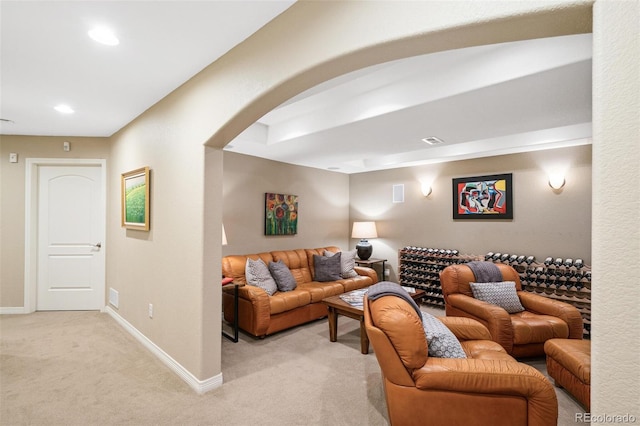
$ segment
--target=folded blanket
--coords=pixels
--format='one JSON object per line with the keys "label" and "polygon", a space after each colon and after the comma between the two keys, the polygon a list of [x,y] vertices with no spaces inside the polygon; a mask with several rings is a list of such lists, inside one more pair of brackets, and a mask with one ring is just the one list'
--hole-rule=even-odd
{"label": "folded blanket", "polygon": [[481,283],[495,282],[499,282],[503,281],[502,274],[500,270],[493,262],[483,261],[474,261],[466,263],[470,268],[475,276],[476,282]]}
{"label": "folded blanket", "polygon": [[401,298],[408,302],[416,311],[417,314],[422,322],[422,313],[413,298],[399,284],[387,281],[382,281],[369,287],[368,293],[368,300],[375,300],[384,296],[396,296]]}

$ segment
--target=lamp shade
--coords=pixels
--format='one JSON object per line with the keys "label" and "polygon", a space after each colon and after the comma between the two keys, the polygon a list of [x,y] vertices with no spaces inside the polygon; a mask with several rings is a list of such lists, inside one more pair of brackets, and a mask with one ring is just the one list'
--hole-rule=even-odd
{"label": "lamp shade", "polygon": [[365,260],[369,259],[372,253],[372,245],[367,240],[367,238],[378,238],[375,222],[354,222],[352,230],[352,238],[361,238],[360,242],[356,245],[356,249],[358,256],[361,260]]}
{"label": "lamp shade", "polygon": [[359,238],[364,239],[373,238],[377,238],[378,236],[375,222],[354,222],[352,230],[352,238]]}
{"label": "lamp shade", "polygon": [[225,229],[223,224],[222,226],[222,244],[223,246],[228,244]]}

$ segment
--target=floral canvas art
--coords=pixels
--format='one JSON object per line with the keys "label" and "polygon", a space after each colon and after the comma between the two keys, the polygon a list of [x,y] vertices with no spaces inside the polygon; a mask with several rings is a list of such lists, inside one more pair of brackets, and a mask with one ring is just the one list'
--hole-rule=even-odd
{"label": "floral canvas art", "polygon": [[298,211],[298,196],[293,195],[269,193],[265,193],[265,235],[297,235]]}

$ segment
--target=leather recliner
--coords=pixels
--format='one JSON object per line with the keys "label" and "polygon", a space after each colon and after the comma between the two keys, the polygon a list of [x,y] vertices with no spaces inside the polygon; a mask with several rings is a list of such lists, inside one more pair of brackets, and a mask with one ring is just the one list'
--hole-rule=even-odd
{"label": "leather recliner", "polygon": [[395,296],[384,296],[371,302],[366,296],[364,306],[364,319],[366,330],[381,369],[389,421],[393,426],[436,426],[475,425],[512,426],[527,425],[548,426],[557,424],[558,408],[556,394],[552,384],[535,368],[517,361],[506,353],[502,347],[491,340],[488,330],[479,322],[466,318],[444,317],[439,318],[458,338],[468,358],[462,359],[429,357],[424,329],[416,311],[404,300]]}
{"label": "leather recliner", "polygon": [[447,267],[439,274],[445,303],[446,316],[470,318],[479,321],[488,328],[492,340],[498,343],[510,354],[517,358],[544,356],[544,343],[549,339],[558,338],[583,339],[583,322],[579,311],[572,305],[529,292],[523,291],[518,273],[511,266],[504,264],[496,264],[502,274],[503,280],[515,282],[517,295],[525,311],[510,314],[503,308],[474,298],[469,282],[476,282],[474,274],[470,267],[464,264],[455,264]]}

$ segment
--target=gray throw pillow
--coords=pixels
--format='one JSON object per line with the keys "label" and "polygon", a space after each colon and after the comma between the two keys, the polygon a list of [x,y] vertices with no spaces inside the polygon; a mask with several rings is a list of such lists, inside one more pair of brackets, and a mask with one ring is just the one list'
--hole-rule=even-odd
{"label": "gray throw pillow", "polygon": [[429,356],[444,358],[467,358],[466,354],[463,349],[459,341],[453,333],[439,320],[434,316],[428,313],[422,312],[423,326],[428,344],[428,352]]}
{"label": "gray throw pillow", "polygon": [[297,286],[295,279],[292,274],[288,267],[280,260],[277,262],[269,262],[269,270],[274,278],[277,286],[278,290],[282,292],[290,291],[294,290]]}
{"label": "gray throw pillow", "polygon": [[245,277],[248,285],[256,286],[264,289],[267,294],[271,296],[278,290],[277,286],[267,266],[262,259],[255,260],[248,258],[245,268]]}
{"label": "gray throw pillow", "polygon": [[[358,273],[354,270],[355,266],[355,262],[356,250],[345,252],[338,252],[341,253],[341,277],[347,279],[345,278],[350,278],[357,277]],[[324,256],[331,257],[335,255],[336,253],[325,250],[324,252]]]}
{"label": "gray throw pillow", "polygon": [[505,281],[503,282],[477,283],[471,282],[470,285],[474,298],[496,305],[503,308],[509,313],[514,313],[521,312],[525,310],[520,301],[517,295],[515,284],[513,281]]}
{"label": "gray throw pillow", "polygon": [[314,280],[320,282],[336,281],[341,279],[341,253],[339,252],[330,257],[321,256],[317,255],[313,255],[314,261],[315,275]]}

